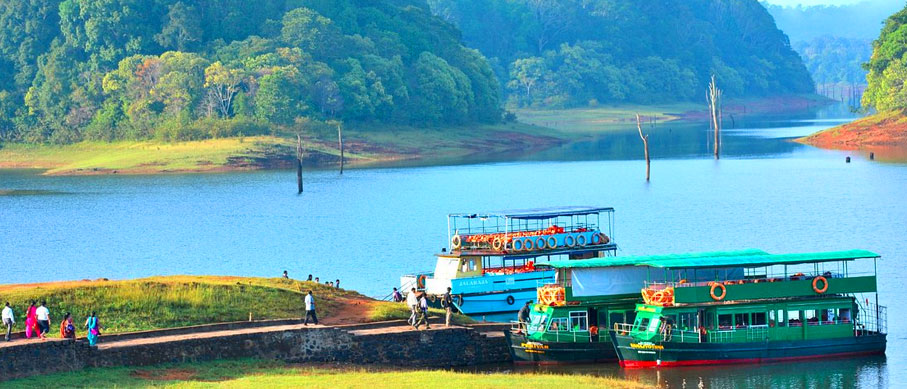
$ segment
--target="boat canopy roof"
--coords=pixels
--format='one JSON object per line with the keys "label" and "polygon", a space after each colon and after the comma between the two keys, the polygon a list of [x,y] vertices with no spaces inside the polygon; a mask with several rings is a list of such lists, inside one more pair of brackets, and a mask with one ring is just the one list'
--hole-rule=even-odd
{"label": "boat canopy roof", "polygon": [[722,251],[676,254],[622,257],[593,259],[577,261],[562,261],[540,264],[536,266],[549,266],[553,268],[600,268],[620,266],[642,266],[677,269],[684,268],[759,267],[777,265],[828,262],[869,258],[879,258],[879,254],[865,250],[856,250],[783,254],[771,254],[759,249],[747,249],[735,251]]}
{"label": "boat canopy roof", "polygon": [[517,219],[546,219],[561,216],[588,215],[604,212],[612,212],[615,210],[611,207],[573,206],[564,206],[562,207],[536,208],[532,209],[509,210],[479,213],[453,213],[448,215],[449,217],[482,218],[495,217]]}

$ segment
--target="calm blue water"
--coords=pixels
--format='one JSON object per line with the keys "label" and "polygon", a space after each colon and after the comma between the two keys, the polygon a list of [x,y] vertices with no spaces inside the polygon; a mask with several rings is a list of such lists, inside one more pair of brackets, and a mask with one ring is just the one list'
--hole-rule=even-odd
{"label": "calm blue water", "polygon": [[[174,274],[222,274],[277,277],[285,268],[294,279],[313,274],[323,280],[340,278],[342,285],[378,297],[397,285],[399,274],[433,268],[434,254],[446,245],[446,213],[576,204],[613,206],[617,209],[615,239],[623,255],[749,248],[780,252],[866,248],[880,253],[880,302],[889,307],[889,350],[886,358],[879,358],[724,369],[624,372],[601,366],[602,374],[638,375],[667,385],[746,386],[812,387],[895,386],[907,382],[907,327],[901,319],[907,315],[907,299],[901,291],[907,280],[905,233],[907,229],[907,165],[873,162],[855,154],[852,164],[843,163],[846,153],[820,150],[786,141],[841,122],[827,112],[807,117],[750,121],[724,133],[725,157],[719,161],[710,160],[705,126],[660,126],[650,131],[653,146],[652,181],[646,184],[639,140],[634,131],[603,135],[594,140],[527,155],[510,156],[518,162],[492,162],[451,166],[382,168],[349,170],[342,176],[327,170],[305,172],[305,194],[295,195],[295,172],[287,171],[194,175],[46,177],[24,172],[0,172],[0,189],[38,189],[66,193],[49,195],[0,196],[0,284],[105,277],[115,279]],[[795,372],[776,379],[782,370]]]}

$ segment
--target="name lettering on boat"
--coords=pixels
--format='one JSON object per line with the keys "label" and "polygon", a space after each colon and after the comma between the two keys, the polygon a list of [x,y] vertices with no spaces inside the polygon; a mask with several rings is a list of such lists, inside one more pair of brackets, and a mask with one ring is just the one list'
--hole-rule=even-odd
{"label": "name lettering on boat", "polygon": [[524,350],[524,352],[529,353],[533,353],[544,354],[546,349],[550,349],[548,345],[536,342],[525,342],[520,345]]}
{"label": "name lettering on boat", "polygon": [[471,286],[484,285],[489,283],[489,281],[487,280],[473,280],[469,281],[462,281],[459,286]]}
{"label": "name lettering on boat", "polygon": [[652,313],[656,312],[656,309],[651,307],[642,306],[638,308],[638,311],[647,312],[652,312]]}
{"label": "name lettering on boat", "polygon": [[505,280],[505,285],[511,285],[515,284],[515,278],[513,277],[507,277]]}
{"label": "name lettering on boat", "polygon": [[651,343],[630,343],[630,347],[634,349],[649,350],[663,350],[665,346]]}

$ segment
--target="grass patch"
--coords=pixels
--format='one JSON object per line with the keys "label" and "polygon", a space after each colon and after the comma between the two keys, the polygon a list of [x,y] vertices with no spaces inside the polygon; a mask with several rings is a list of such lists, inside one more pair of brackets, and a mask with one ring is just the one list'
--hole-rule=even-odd
{"label": "grass patch", "polygon": [[[17,315],[17,330],[23,330],[24,314],[29,302],[46,300],[53,321],[51,335],[58,337],[56,329],[65,312],[72,312],[78,330],[91,310],[97,312],[105,333],[125,332],[247,320],[251,311],[253,319],[271,319],[298,318],[304,315],[304,292],[312,290],[317,300],[319,318],[328,318],[347,308],[352,300],[371,300],[355,292],[329,287],[322,284],[277,278],[257,278],[202,276],[170,276],[121,281],[81,281],[38,284],[0,285],[0,301],[10,301]],[[84,335],[84,329],[78,335]]]}
{"label": "grass patch", "polygon": [[704,109],[699,105],[688,103],[677,103],[673,104],[653,105],[624,105],[566,109],[518,109],[514,111],[517,115],[520,121],[538,126],[555,128],[572,136],[585,135],[618,130],[624,130],[631,127],[635,128],[635,117],[637,113],[649,119],[654,118],[658,123],[679,120],[684,112]]}
{"label": "grass patch", "polygon": [[640,382],[622,379],[599,377],[585,375],[481,373],[469,373],[440,370],[415,370],[393,371],[385,369],[375,369],[301,366],[272,361],[246,360],[231,360],[177,365],[171,364],[138,369],[125,367],[90,369],[78,372],[54,374],[5,382],[3,386],[13,388],[52,387],[132,388],[147,387],[199,388],[226,387],[295,387],[318,388],[407,388],[411,387],[448,388],[476,387],[482,388],[541,387],[603,387],[623,389],[651,387]]}

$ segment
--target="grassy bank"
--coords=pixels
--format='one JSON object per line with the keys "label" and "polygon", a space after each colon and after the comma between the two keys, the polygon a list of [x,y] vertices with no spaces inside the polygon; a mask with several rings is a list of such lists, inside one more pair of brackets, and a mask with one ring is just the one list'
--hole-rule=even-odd
{"label": "grassy bank", "polygon": [[873,115],[839,126],[815,133],[805,137],[797,139],[798,142],[822,148],[868,152],[874,152],[879,159],[894,161],[907,161],[907,114],[900,111],[893,111]]}
{"label": "grassy bank", "polygon": [[176,365],[167,365],[145,368],[113,368],[91,369],[79,372],[55,374],[6,382],[3,386],[15,388],[50,387],[56,386],[75,387],[115,387],[119,388],[148,387],[202,388],[217,387],[277,387],[336,388],[405,388],[414,387],[437,388],[455,388],[568,387],[642,388],[651,386],[628,380],[579,375],[537,374],[467,373],[438,370],[407,370],[399,371],[321,366],[317,367],[294,365],[271,361],[236,360]]}
{"label": "grassy bank", "polygon": [[[0,168],[43,169],[49,175],[109,174],[140,174],[250,170],[273,168],[288,168],[294,166],[296,142],[295,137],[295,135],[242,137],[180,142],[140,141],[84,142],[68,145],[47,145],[3,144],[0,148]],[[544,148],[566,141],[568,137],[560,132],[520,123],[509,123],[496,125],[431,128],[419,128],[395,126],[354,126],[344,130],[344,155],[347,166],[363,166],[407,160],[429,163],[467,157],[471,155],[492,155],[511,151]],[[304,164],[308,166],[336,166],[339,162],[339,151],[336,132],[328,128],[304,131]]]}
{"label": "grassy bank", "polygon": [[[251,312],[253,319],[269,319],[300,318],[304,312],[303,298],[306,291],[312,290],[317,299],[319,316],[326,324],[341,324],[406,318],[410,315],[402,304],[379,302],[352,291],[328,287],[322,284],[277,278],[222,277],[208,276],[169,276],[120,281],[81,281],[32,284],[0,285],[0,301],[9,301],[17,314],[17,330],[22,330],[23,316],[30,300],[47,301],[54,324],[58,324],[65,312],[72,312],[79,327],[91,311],[97,311],[106,333],[124,332],[247,320]],[[458,317],[457,322],[467,322],[468,318]],[[54,337],[59,336],[58,331],[50,331]]]}

